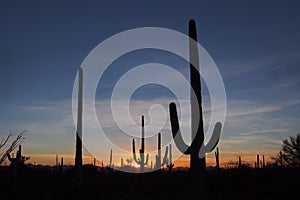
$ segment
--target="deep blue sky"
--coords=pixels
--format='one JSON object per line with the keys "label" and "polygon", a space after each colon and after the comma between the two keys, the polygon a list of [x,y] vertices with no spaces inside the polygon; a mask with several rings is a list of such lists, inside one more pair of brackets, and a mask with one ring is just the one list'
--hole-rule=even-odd
{"label": "deep blue sky", "polygon": [[[28,138],[28,152],[73,154],[73,130],[71,126],[60,124],[56,130],[52,130],[53,125],[58,124],[72,112],[69,101],[72,97],[72,90],[78,67],[90,51],[102,41],[115,34],[132,28],[153,26],[173,29],[187,34],[187,21],[193,17],[197,22],[199,43],[207,50],[216,63],[223,77],[228,99],[228,123],[223,132],[229,137],[224,139],[224,150],[236,154],[258,148],[262,151],[275,150],[281,139],[300,130],[299,120],[300,62],[300,4],[296,1],[131,1],[29,1],[0,1],[0,64],[1,68],[0,81],[0,135],[6,135],[10,129],[17,132],[27,128],[31,134]],[[157,56],[159,52],[141,51],[116,61],[115,66],[124,64],[123,68],[153,61],[169,64],[167,59]],[[118,77],[112,65],[111,72],[107,71],[106,83]],[[48,141],[57,143],[57,150],[47,145]],[[140,99],[147,99],[148,95],[141,91]],[[179,59],[174,65],[180,68],[181,61]],[[58,133],[68,136],[70,140],[61,137]],[[250,139],[252,146],[243,145]],[[238,140],[242,146],[234,147]],[[239,134],[247,139],[237,139]]]}

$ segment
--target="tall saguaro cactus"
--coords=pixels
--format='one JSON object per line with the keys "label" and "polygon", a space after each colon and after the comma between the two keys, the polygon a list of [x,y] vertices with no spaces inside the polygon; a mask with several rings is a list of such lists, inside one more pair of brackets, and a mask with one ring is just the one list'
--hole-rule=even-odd
{"label": "tall saguaro cactus", "polygon": [[165,154],[162,162],[161,159],[161,133],[158,133],[158,154],[156,155],[156,159],[155,168],[156,170],[160,170],[163,166],[167,164],[167,156],[168,152],[168,148],[167,146],[165,150]]}
{"label": "tall saguaro cactus", "polygon": [[77,186],[79,190],[81,190],[82,184],[82,125],[83,99],[83,70],[80,66],[78,76],[78,105],[77,118],[76,137],[76,145],[75,162],[75,166],[77,173],[77,178],[78,178],[77,182]]}
{"label": "tall saguaro cactus", "polygon": [[140,165],[140,171],[142,174],[145,170],[145,165],[147,165],[149,157],[149,154],[146,155],[146,161],[145,158],[145,151],[144,134],[144,117],[142,114],[142,132],[141,145],[141,149],[139,150],[140,156],[141,157],[137,159],[135,149],[135,142],[134,138],[132,143],[133,147],[133,157],[135,162]]}
{"label": "tall saguaro cactus", "polygon": [[214,128],[213,135],[218,137],[217,139],[212,137],[209,142],[205,146],[204,141],[204,127],[203,118],[201,90],[199,58],[198,51],[197,38],[196,25],[195,20],[189,20],[189,45],[190,67],[190,83],[191,87],[190,90],[191,112],[191,134],[192,140],[191,145],[188,145],[184,142],[179,126],[176,104],[172,101],[169,106],[171,124],[174,141],[178,149],[183,153],[190,156],[190,171],[193,177],[200,182],[197,183],[199,187],[205,187],[205,176],[206,162],[205,153],[211,152],[217,144],[221,132],[222,124],[219,122],[217,122]]}
{"label": "tall saguaro cactus", "polygon": [[81,171],[82,165],[82,113],[83,95],[83,70],[80,66],[78,76],[78,103],[77,120],[76,139],[76,148],[75,163],[75,167],[80,171]]}

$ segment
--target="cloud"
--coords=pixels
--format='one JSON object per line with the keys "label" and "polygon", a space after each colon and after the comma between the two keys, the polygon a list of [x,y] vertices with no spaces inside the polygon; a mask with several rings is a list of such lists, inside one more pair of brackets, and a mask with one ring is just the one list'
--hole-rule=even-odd
{"label": "cloud", "polygon": [[237,116],[247,115],[265,113],[280,110],[286,108],[286,107],[296,105],[300,103],[300,100],[292,100],[271,105],[264,105],[258,102],[252,101],[247,101],[239,100],[237,101],[233,100],[228,103],[228,108],[227,115],[228,117]]}

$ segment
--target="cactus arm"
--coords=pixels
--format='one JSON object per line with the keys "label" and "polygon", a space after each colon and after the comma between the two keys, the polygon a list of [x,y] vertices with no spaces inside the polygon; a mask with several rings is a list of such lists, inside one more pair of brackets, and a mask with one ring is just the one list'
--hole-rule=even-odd
{"label": "cactus arm", "polygon": [[135,141],[134,138],[132,143],[133,151],[133,157],[134,161],[138,164],[140,164],[140,161],[137,159],[135,149]]}
{"label": "cactus arm", "polygon": [[9,153],[8,153],[6,154],[9,161],[12,162],[14,161],[13,157],[12,159]]}
{"label": "cactus arm", "polygon": [[146,155],[146,160],[144,164],[145,165],[149,164],[148,163],[149,158],[149,154]]}
{"label": "cactus arm", "polygon": [[167,159],[168,153],[168,146],[166,146],[165,153],[162,164],[161,165],[162,167],[167,164],[168,158]]}
{"label": "cactus arm", "polygon": [[210,139],[206,145],[203,144],[199,152],[199,156],[200,158],[205,156],[205,154],[211,152],[217,145],[218,144],[221,133],[222,125],[220,122],[217,122],[215,125],[213,132],[213,133]]}
{"label": "cactus arm", "polygon": [[190,146],[187,145],[184,141],[182,137],[182,135],[179,126],[178,117],[177,113],[176,104],[173,102],[171,102],[169,106],[170,117],[172,133],[174,141],[177,147],[180,151],[186,155],[190,154]]}

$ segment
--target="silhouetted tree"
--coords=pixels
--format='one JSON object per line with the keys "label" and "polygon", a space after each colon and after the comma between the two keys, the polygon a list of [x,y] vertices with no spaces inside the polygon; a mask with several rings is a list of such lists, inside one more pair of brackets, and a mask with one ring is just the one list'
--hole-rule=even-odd
{"label": "silhouetted tree", "polygon": [[283,143],[282,148],[282,152],[283,159],[287,164],[288,166],[295,167],[300,167],[300,134],[298,134],[294,137],[295,136],[291,136],[287,139],[282,140]]}
{"label": "silhouetted tree", "polygon": [[299,133],[295,136],[290,136],[289,138],[282,140],[282,148],[280,152],[275,156],[271,157],[271,159],[275,161],[275,165],[280,166],[299,167],[300,167],[300,135]]}
{"label": "silhouetted tree", "polygon": [[[0,153],[0,164],[4,162],[10,153],[16,149],[21,143],[24,139],[24,135],[26,131],[27,130],[25,130],[18,134],[18,135],[12,142],[8,148],[7,149],[7,150],[2,153]],[[0,145],[0,149],[4,147],[7,143],[9,140],[13,135],[11,132],[6,138],[4,136],[1,140]]]}

